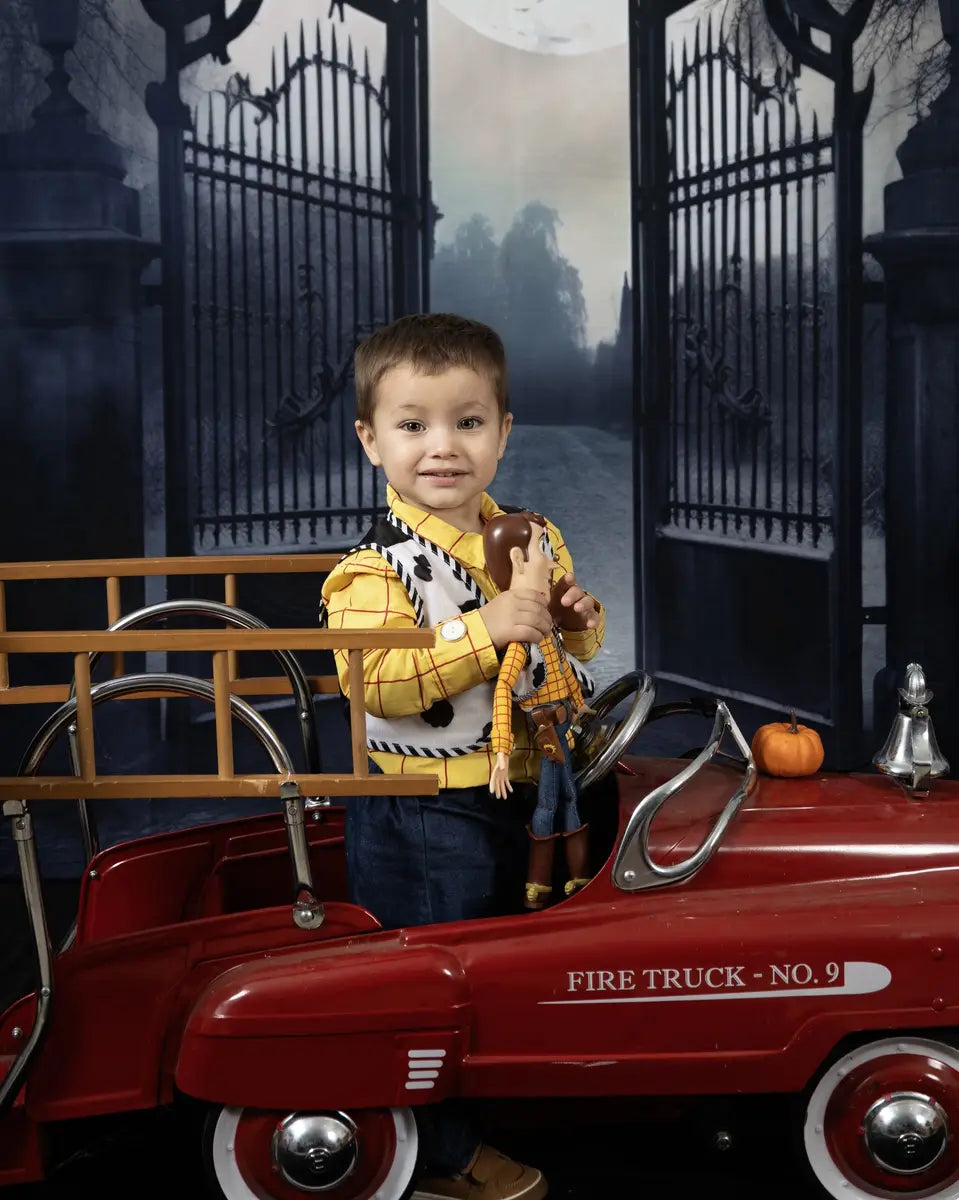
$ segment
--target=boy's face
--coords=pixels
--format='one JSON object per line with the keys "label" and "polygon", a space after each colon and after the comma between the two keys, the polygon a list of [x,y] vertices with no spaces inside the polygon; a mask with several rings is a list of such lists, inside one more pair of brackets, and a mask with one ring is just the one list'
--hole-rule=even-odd
{"label": "boy's face", "polygon": [[494,389],[484,377],[466,367],[456,367],[436,375],[418,374],[406,363],[387,371],[378,385],[371,425],[356,421],[356,431],[372,464],[383,468],[388,480],[404,500],[462,529],[478,532],[481,495],[493,480],[513,422],[510,413],[501,418]]}

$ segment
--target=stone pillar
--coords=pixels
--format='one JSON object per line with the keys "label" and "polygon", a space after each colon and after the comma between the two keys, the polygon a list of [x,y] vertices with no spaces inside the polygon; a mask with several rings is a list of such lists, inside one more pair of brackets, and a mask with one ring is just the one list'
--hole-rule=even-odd
{"label": "stone pillar", "polygon": [[[138,192],[124,185],[125,168],[117,146],[90,125],[85,109],[72,94],[64,60],[76,39],[78,0],[34,0],[38,40],[52,59],[48,94],[34,111],[31,129],[0,136],[0,560],[9,561],[143,555],[143,533],[140,341],[141,272],[156,250],[140,236]],[[104,583],[87,580],[7,586],[8,628],[103,628],[107,622]],[[11,774],[43,714],[33,707],[7,709],[0,772]],[[51,656],[17,656],[11,663],[12,683],[64,682],[64,663]],[[110,738],[136,756],[147,733],[141,710],[117,715]],[[130,580],[122,586],[125,610],[141,604],[142,586]],[[75,828],[71,804],[69,814],[56,818]]]}
{"label": "stone pillar", "polygon": [[[886,535],[887,557],[887,666],[885,682],[877,680],[877,721],[892,715],[883,694],[901,683],[907,663],[918,660],[935,695],[931,709],[940,745],[951,762],[953,776],[959,769],[959,489],[959,141],[959,0],[939,0],[943,31],[951,51],[949,84],[897,150],[904,177],[885,188],[885,232],[869,239],[868,249],[885,271],[888,312]],[[877,724],[877,738],[885,735],[885,726]]]}
{"label": "stone pillar", "polygon": [[71,93],[64,59],[76,39],[78,0],[34,0],[39,42],[52,58],[48,95],[35,110],[30,130],[0,136],[0,366],[3,392],[0,419],[0,555],[4,560],[69,558],[143,554],[141,401],[139,359],[140,275],[155,250],[140,235],[138,193],[123,184],[125,170],[118,148],[102,133],[92,130],[84,107]]}

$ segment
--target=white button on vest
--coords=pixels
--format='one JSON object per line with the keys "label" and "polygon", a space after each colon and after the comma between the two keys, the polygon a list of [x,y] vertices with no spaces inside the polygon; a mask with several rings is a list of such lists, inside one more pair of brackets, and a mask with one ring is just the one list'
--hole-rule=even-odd
{"label": "white button on vest", "polygon": [[457,618],[439,625],[439,631],[440,635],[444,640],[452,642],[457,641],[464,637],[467,631],[465,623],[462,619]]}

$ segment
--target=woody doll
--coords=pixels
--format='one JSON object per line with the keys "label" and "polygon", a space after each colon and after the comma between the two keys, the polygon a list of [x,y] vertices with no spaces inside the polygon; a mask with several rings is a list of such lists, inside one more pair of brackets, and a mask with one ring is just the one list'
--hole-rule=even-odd
{"label": "woody doll", "polygon": [[556,841],[563,838],[568,876],[565,891],[568,896],[588,883],[588,828],[581,820],[570,758],[573,742],[572,725],[589,710],[584,703],[581,685],[565,653],[558,624],[560,616],[567,624],[579,616],[562,606],[562,595],[573,583],[568,575],[551,587],[555,563],[542,516],[529,512],[499,514],[488,521],[484,530],[484,548],[488,573],[497,589],[532,588],[550,597],[549,605],[554,624],[551,634],[538,644],[510,643],[505,652],[495,686],[491,743],[497,759],[490,778],[490,792],[503,799],[512,789],[509,779],[509,756],[513,748],[512,709],[516,703],[530,723],[533,740],[542,755],[536,805],[529,827],[530,849],[525,908],[541,909],[550,901]]}

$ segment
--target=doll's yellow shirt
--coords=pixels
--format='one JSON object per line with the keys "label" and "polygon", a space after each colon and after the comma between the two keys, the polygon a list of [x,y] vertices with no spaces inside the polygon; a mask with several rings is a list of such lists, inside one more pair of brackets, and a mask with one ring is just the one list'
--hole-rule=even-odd
{"label": "doll's yellow shirt", "polygon": [[525,644],[511,643],[507,648],[495,688],[491,748],[494,754],[512,752],[514,741],[515,710],[517,706],[525,712],[536,706],[567,701],[571,708],[570,717],[583,705],[583,698],[579,681],[561,654],[555,636],[550,636],[538,644],[545,664],[545,681],[530,696],[514,703],[513,690],[526,663],[527,651]]}
{"label": "doll's yellow shirt", "polygon": [[[373,649],[363,654],[366,711],[387,719],[425,712],[435,701],[457,695],[497,676],[501,665],[479,609],[462,615],[467,635],[451,643],[439,638],[433,648],[398,650]],[[376,550],[364,550],[339,563],[325,580],[322,591],[329,629],[417,628],[416,615],[408,593],[397,575]],[[468,571],[488,600],[498,593],[486,570],[482,533],[464,533],[438,518],[402,501],[392,487],[387,488],[387,502],[396,516],[422,536],[448,552]],[[441,788],[463,788],[488,783],[496,753],[491,747],[452,759],[424,758],[371,751],[371,758],[385,773],[436,774]],[[525,719],[517,709],[512,716],[515,742],[510,761],[510,779],[531,782],[538,777],[539,753],[532,747]],[[585,663],[594,657],[601,647],[605,630],[605,610],[600,606],[600,624],[595,630],[561,632],[566,651]],[[571,558],[559,531],[547,520],[548,533],[562,570],[573,571]],[[338,678],[344,695],[349,696],[347,653],[339,650],[335,654]],[[503,511],[485,492],[480,503],[484,522]]]}

